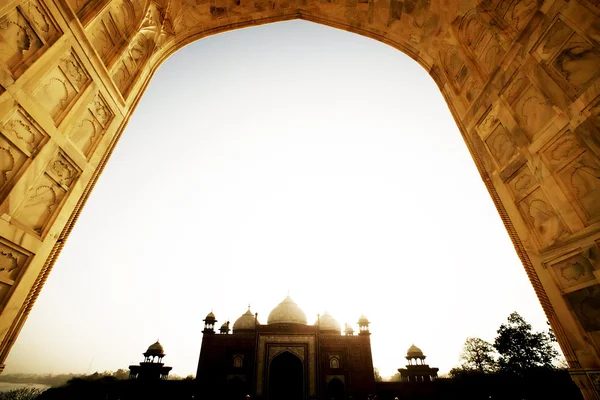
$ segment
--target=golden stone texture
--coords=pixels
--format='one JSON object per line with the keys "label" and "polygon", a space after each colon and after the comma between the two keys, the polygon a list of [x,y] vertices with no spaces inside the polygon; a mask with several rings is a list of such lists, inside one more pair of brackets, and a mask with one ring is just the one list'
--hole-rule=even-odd
{"label": "golden stone texture", "polygon": [[2,0],[0,6],[0,364],[4,362],[51,269],[151,76],[162,61],[187,43],[218,32],[283,20],[303,19],[361,34],[389,44],[415,59],[430,73],[444,96],[564,352],[574,378],[587,399],[600,399],[600,1],[588,0],[264,0]]}

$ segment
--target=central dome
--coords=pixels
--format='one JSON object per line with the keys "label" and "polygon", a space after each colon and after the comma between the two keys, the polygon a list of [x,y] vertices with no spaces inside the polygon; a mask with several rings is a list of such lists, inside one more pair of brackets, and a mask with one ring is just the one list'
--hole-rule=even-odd
{"label": "central dome", "polygon": [[268,317],[267,324],[277,324],[281,323],[286,324],[292,323],[295,324],[300,324],[307,325],[307,319],[305,314],[296,303],[292,300],[290,296],[287,296],[284,300],[275,307],[270,313]]}

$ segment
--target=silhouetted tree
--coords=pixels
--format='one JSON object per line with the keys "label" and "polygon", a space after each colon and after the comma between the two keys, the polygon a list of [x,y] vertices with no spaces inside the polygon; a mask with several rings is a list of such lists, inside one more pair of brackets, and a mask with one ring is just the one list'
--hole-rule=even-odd
{"label": "silhouetted tree", "polygon": [[496,369],[496,361],[494,357],[494,347],[488,342],[479,338],[470,337],[466,339],[460,358],[463,362],[462,367],[463,369],[474,370],[484,373],[491,372]]}
{"label": "silhouetted tree", "polygon": [[558,353],[552,343],[553,339],[552,334],[545,332],[533,332],[531,325],[524,320],[517,312],[513,312],[508,318],[507,323],[501,325],[497,332],[498,334],[494,342],[494,347],[499,355],[498,366],[501,371],[522,374],[527,371],[538,368],[554,369],[553,362],[557,357]]}
{"label": "silhouetted tree", "polygon": [[33,400],[37,398],[43,391],[43,390],[35,388],[29,387],[24,387],[22,388],[15,389],[8,391],[0,392],[0,400]]}
{"label": "silhouetted tree", "polygon": [[381,376],[378,368],[374,368],[374,372],[375,382],[382,382],[383,380],[383,378]]}

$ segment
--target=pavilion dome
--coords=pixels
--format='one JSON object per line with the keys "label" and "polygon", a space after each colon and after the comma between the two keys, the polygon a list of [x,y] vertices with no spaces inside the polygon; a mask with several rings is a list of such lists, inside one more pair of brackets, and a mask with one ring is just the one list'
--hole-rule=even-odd
{"label": "pavilion dome", "polygon": [[238,318],[235,322],[233,326],[233,332],[241,330],[253,330],[256,328],[256,324],[255,317],[250,310],[250,307],[248,307],[248,310]]}
{"label": "pavilion dome", "polygon": [[341,330],[341,326],[337,320],[327,312],[324,312],[319,318],[316,325],[318,322],[320,331],[335,331],[340,334]]}
{"label": "pavilion dome", "polygon": [[205,320],[216,320],[215,314],[211,311],[205,318]]}
{"label": "pavilion dome", "polygon": [[367,323],[368,324],[369,322],[367,318],[364,314],[360,314],[362,315],[360,316],[358,322],[359,324],[363,323]]}
{"label": "pavilion dome", "polygon": [[421,349],[417,347],[414,344],[410,346],[410,347],[407,351],[407,358],[410,357],[415,357],[417,358],[424,357],[424,355]]}
{"label": "pavilion dome", "polygon": [[149,355],[164,356],[165,354],[163,346],[158,341],[153,344],[149,346],[145,354]]}
{"label": "pavilion dome", "polygon": [[290,296],[287,296],[284,300],[275,307],[269,314],[267,324],[277,324],[282,323],[287,324],[291,323],[296,324],[300,324],[307,325],[307,319],[305,314],[303,310],[292,300]]}

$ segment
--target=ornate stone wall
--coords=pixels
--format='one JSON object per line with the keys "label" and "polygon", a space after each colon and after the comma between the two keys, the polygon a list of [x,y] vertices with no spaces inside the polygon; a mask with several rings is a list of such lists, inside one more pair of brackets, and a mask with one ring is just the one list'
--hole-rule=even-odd
{"label": "ornate stone wall", "polygon": [[413,57],[430,73],[442,92],[519,255],[559,341],[574,376],[588,399],[599,398],[600,346],[600,2],[595,0],[246,0],[5,0],[0,6],[0,364],[5,360],[51,269],[152,74],[163,60],[187,43],[218,32],[265,23],[300,18],[361,34],[384,42]]}

